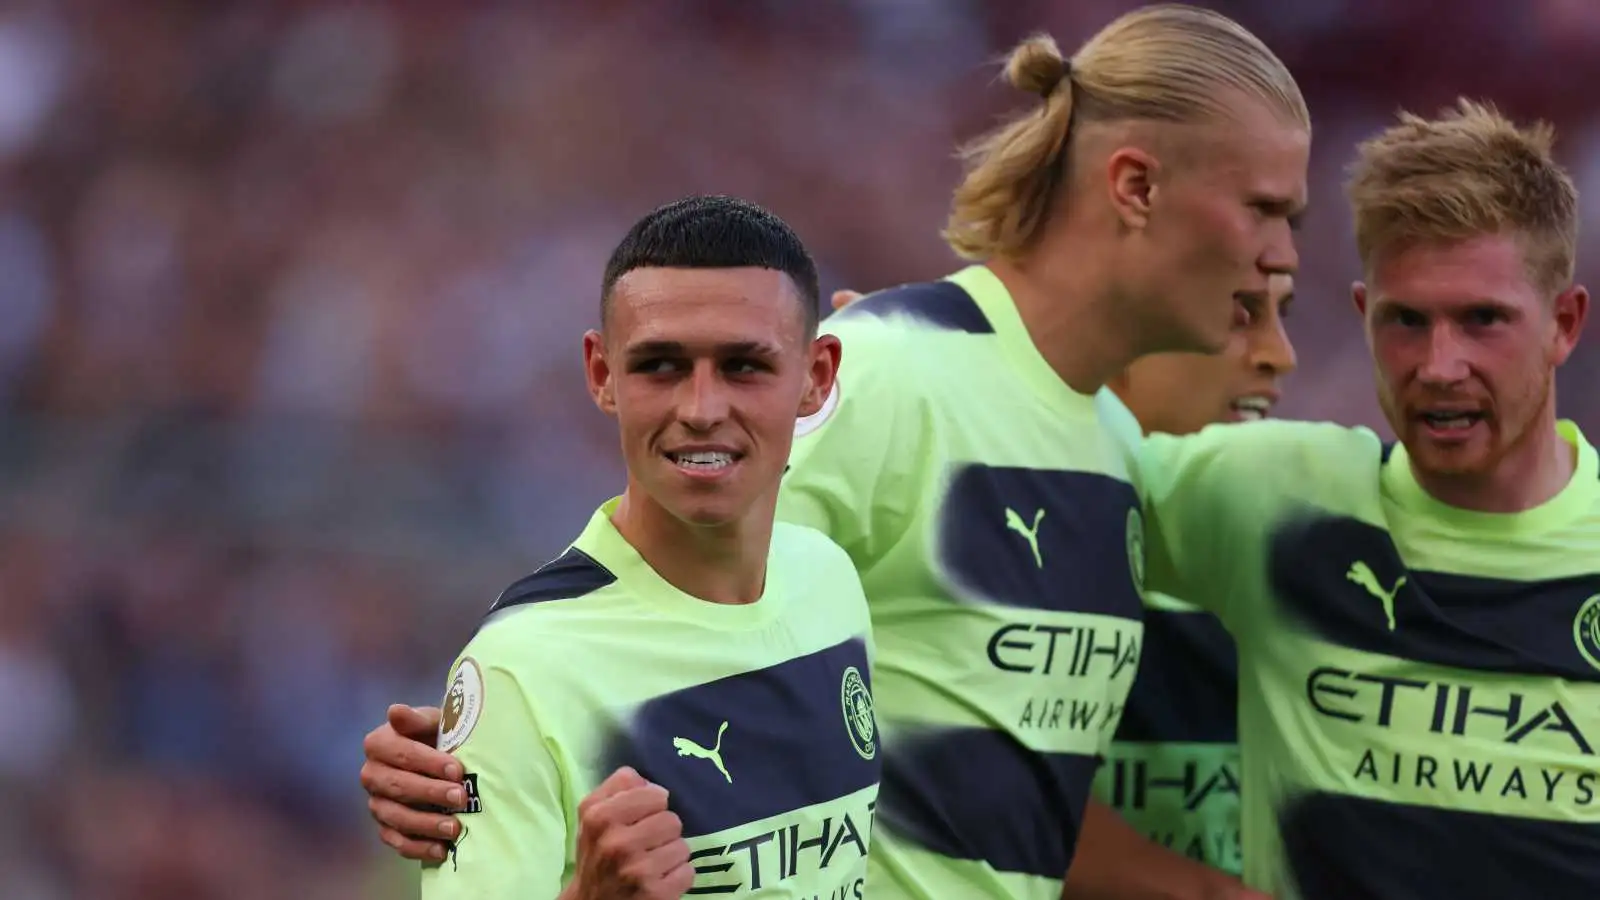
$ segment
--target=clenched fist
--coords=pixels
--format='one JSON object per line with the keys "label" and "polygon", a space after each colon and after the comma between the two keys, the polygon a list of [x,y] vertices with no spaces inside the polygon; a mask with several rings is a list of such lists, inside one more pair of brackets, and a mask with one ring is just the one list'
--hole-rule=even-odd
{"label": "clenched fist", "polygon": [[618,770],[580,802],[578,810],[579,828],[575,877],[561,895],[561,900],[622,900],[627,897],[648,900],[677,900],[692,886],[694,871],[689,862],[690,849],[682,836],[682,821],[668,809],[668,792],[627,767]]}

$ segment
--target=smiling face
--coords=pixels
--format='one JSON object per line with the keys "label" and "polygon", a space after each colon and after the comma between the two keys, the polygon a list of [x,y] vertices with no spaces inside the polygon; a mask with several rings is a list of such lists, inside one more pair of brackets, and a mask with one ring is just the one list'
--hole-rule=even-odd
{"label": "smiling face", "polygon": [[1221,353],[1213,355],[1182,353],[1161,354],[1143,357],[1112,385],[1147,431],[1174,434],[1193,433],[1212,423],[1251,421],[1267,417],[1279,398],[1279,382],[1296,367],[1296,356],[1283,323],[1293,300],[1293,280],[1287,275],[1271,277],[1266,293],[1240,297],[1240,315],[1228,343]]}
{"label": "smiling face", "polygon": [[599,408],[617,418],[629,480],[629,497],[654,503],[684,524],[708,527],[736,524],[763,500],[774,498],[788,458],[797,419],[817,412],[831,389],[840,354],[836,337],[810,338],[802,298],[790,278],[777,270],[750,267],[729,269],[637,268],[622,276],[613,286],[604,334],[590,331],[584,345],[589,386]]}
{"label": "smiling face", "polygon": [[1353,298],[1364,319],[1375,366],[1380,404],[1419,472],[1449,477],[1489,477],[1534,436],[1553,427],[1555,371],[1574,348],[1587,310],[1587,293],[1575,286],[1552,297],[1532,277],[1524,242],[1510,235],[1490,235],[1456,242],[1416,245],[1390,253],[1373,264],[1369,284],[1356,284]]}

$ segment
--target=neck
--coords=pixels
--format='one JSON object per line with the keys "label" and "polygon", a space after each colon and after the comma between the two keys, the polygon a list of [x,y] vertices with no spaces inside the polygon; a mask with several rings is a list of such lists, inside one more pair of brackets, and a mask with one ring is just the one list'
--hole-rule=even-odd
{"label": "neck", "polygon": [[1141,355],[1125,316],[1118,315],[1117,305],[1102,273],[1087,262],[1094,257],[1086,252],[1071,253],[1072,265],[1053,263],[1067,255],[1053,249],[1018,261],[994,260],[987,264],[1008,290],[1035,348],[1061,379],[1080,394],[1093,394]]}
{"label": "neck", "polygon": [[1541,421],[1529,428],[1527,435],[1485,474],[1452,474],[1421,471],[1413,461],[1412,470],[1417,483],[1436,500],[1457,508],[1478,512],[1503,514],[1520,512],[1538,507],[1557,496],[1571,482],[1577,466],[1577,448],[1561,438],[1556,429],[1553,404]]}
{"label": "neck", "polygon": [[675,517],[631,480],[611,519],[618,532],[662,579],[684,593],[708,602],[733,605],[754,603],[763,592],[775,510],[773,503],[762,503],[741,521],[714,526],[697,526]]}

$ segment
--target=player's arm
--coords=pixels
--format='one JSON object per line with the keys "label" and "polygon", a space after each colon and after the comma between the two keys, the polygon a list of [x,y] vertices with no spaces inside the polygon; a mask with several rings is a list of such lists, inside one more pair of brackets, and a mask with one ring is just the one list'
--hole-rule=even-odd
{"label": "player's arm", "polygon": [[1162,434],[1149,435],[1141,446],[1138,474],[1146,515],[1146,589],[1175,596],[1215,614],[1232,627],[1230,604],[1240,593],[1238,583],[1248,571],[1244,554],[1258,552],[1264,522],[1281,498],[1273,486],[1297,463],[1296,442],[1304,438],[1305,423],[1272,422],[1242,425],[1213,425],[1196,434],[1178,437]]}
{"label": "player's arm", "polygon": [[561,893],[570,848],[575,844],[575,797],[571,797],[553,744],[523,683],[498,660],[494,646],[475,640],[451,674],[453,687],[446,704],[455,703],[442,743],[464,770],[472,806],[457,817],[460,826],[446,861],[422,870],[421,900],[454,900],[458,898],[554,898]]}
{"label": "player's arm", "polygon": [[819,529],[846,550],[858,568],[865,570],[902,536],[920,499],[921,470],[935,436],[930,433],[924,383],[917,373],[922,361],[900,353],[906,326],[865,315],[847,316],[841,320],[830,320],[828,330],[841,338],[842,356],[834,394],[818,414],[798,423],[789,468],[783,478],[778,514],[783,520]]}
{"label": "player's arm", "polygon": [[1267,900],[1267,896],[1251,890],[1235,878],[1150,841],[1130,826],[1110,807],[1091,798],[1085,811],[1084,825],[1063,890],[1063,900]]}

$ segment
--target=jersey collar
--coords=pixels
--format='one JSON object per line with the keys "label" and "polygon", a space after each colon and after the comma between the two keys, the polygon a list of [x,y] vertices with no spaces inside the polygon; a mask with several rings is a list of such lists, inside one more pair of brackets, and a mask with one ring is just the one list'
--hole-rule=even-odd
{"label": "jersey collar", "polygon": [[1396,444],[1383,473],[1384,487],[1394,501],[1402,507],[1427,516],[1458,530],[1506,535],[1542,533],[1561,527],[1600,505],[1600,457],[1573,421],[1562,420],[1557,423],[1558,435],[1577,450],[1577,463],[1571,480],[1561,492],[1538,507],[1515,513],[1488,513],[1462,509],[1441,502],[1428,493],[1416,480],[1403,444]]}
{"label": "jersey collar", "polygon": [[615,574],[619,588],[648,605],[677,619],[688,619],[708,627],[723,629],[739,629],[760,627],[771,621],[780,611],[785,596],[780,583],[782,576],[773,554],[769,554],[765,589],[761,598],[752,603],[739,605],[714,603],[687,594],[663,579],[617,530],[611,519],[621,501],[621,497],[614,497],[600,506],[572,546],[588,555]]}
{"label": "jersey collar", "polygon": [[1063,381],[1038,351],[1024,325],[1008,290],[988,266],[972,265],[950,276],[946,280],[959,286],[971,296],[993,328],[1006,359],[1022,376],[1043,400],[1069,414],[1092,416],[1096,415],[1094,396],[1078,393]]}

